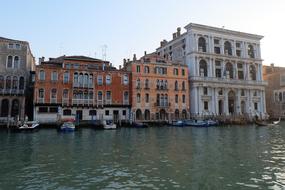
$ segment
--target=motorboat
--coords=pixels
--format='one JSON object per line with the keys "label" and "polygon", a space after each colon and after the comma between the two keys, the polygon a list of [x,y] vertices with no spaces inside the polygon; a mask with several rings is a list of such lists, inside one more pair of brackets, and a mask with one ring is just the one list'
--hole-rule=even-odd
{"label": "motorboat", "polygon": [[274,126],[279,124],[281,120],[281,118],[278,119],[280,120],[270,122],[262,121],[260,121],[256,120],[255,123],[257,126]]}
{"label": "motorboat", "polygon": [[103,124],[103,128],[106,129],[116,129],[117,128],[116,124],[114,124],[112,120],[105,120],[101,123]]}
{"label": "motorboat", "polygon": [[207,121],[199,120],[185,120],[184,122],[185,126],[200,127],[209,127],[210,126]]}
{"label": "motorboat", "polygon": [[65,132],[71,132],[75,131],[75,125],[73,121],[67,121],[63,123],[60,127],[60,131]]}
{"label": "motorboat", "polygon": [[171,122],[170,126],[177,127],[184,127],[184,121],[180,120],[176,120],[178,121],[172,121],[172,124]]}
{"label": "motorboat", "polygon": [[212,126],[218,126],[219,124],[219,122],[211,119],[207,120],[206,121],[209,127]]}
{"label": "motorboat", "polygon": [[38,129],[39,123],[36,121],[26,121],[19,125],[19,127],[17,129],[21,131],[33,131],[37,129]]}

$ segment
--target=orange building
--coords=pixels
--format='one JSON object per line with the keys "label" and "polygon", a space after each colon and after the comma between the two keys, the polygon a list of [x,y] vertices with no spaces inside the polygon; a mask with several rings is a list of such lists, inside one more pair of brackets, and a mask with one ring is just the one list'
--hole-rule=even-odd
{"label": "orange building", "polygon": [[134,55],[133,61],[125,62],[125,67],[127,70],[132,72],[132,81],[131,85],[132,97],[132,116],[133,120],[154,121],[167,121],[171,120],[184,119],[188,118],[189,110],[189,96],[188,73],[187,65],[184,65],[167,60],[155,54],[144,55],[139,61]]}
{"label": "orange building", "polygon": [[61,117],[76,116],[77,120],[91,121],[105,119],[112,119],[116,122],[124,120],[129,120],[130,108],[130,87],[129,83],[130,73],[122,70],[118,70],[109,63],[110,62],[83,56],[63,56],[58,58],[51,58],[47,61],[44,61],[44,58],[40,58],[40,65],[36,66],[36,77],[34,95],[34,117],[41,123],[54,123]]}

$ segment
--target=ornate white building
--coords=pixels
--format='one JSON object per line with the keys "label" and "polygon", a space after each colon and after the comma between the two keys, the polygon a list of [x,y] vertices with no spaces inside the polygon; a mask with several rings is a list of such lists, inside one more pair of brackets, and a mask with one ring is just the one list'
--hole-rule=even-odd
{"label": "ornate white building", "polygon": [[157,50],[158,54],[172,60],[178,60],[188,65],[189,70],[190,90],[190,114],[209,115],[213,114],[218,115],[222,114],[229,115],[243,115],[254,116],[256,115],[264,117],[266,113],[265,96],[265,89],[266,83],[262,78],[262,62],[260,50],[260,41],[264,36],[251,34],[203,25],[191,23],[184,28],[188,31],[180,35],[180,27],[173,35],[173,39],[168,42],[165,40],[161,42],[161,46]]}

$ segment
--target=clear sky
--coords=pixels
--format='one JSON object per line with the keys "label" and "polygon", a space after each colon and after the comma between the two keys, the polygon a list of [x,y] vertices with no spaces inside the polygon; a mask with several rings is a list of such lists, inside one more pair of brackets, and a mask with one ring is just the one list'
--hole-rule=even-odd
{"label": "clear sky", "polygon": [[264,64],[268,65],[271,63],[285,67],[285,61],[282,59],[285,48],[285,0],[193,0],[80,0],[0,0],[1,9],[0,14],[1,25],[0,36],[10,38],[29,41],[33,53],[37,61],[40,56],[49,57],[56,57],[62,55],[83,55],[102,58],[102,46],[107,45],[106,51],[107,59],[117,66],[122,63],[123,58],[131,58],[135,52],[138,57],[142,56],[144,51],[152,52],[158,47],[161,40],[164,39],[170,40],[177,27],[184,27],[190,22],[219,27],[225,26],[228,29],[257,34],[265,36],[261,43],[261,51]]}

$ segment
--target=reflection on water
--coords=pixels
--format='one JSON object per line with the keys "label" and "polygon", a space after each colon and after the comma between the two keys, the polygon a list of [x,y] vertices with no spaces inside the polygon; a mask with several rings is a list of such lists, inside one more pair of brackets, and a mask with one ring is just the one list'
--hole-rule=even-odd
{"label": "reflection on water", "polygon": [[4,131],[0,131],[0,189],[172,189],[176,188],[181,189],[280,189],[285,188],[285,125],[270,128],[250,126],[236,127],[194,128],[175,128],[121,129],[109,131],[97,131],[90,129],[84,129],[71,133],[59,133],[55,130],[41,130],[35,133],[8,133]]}

